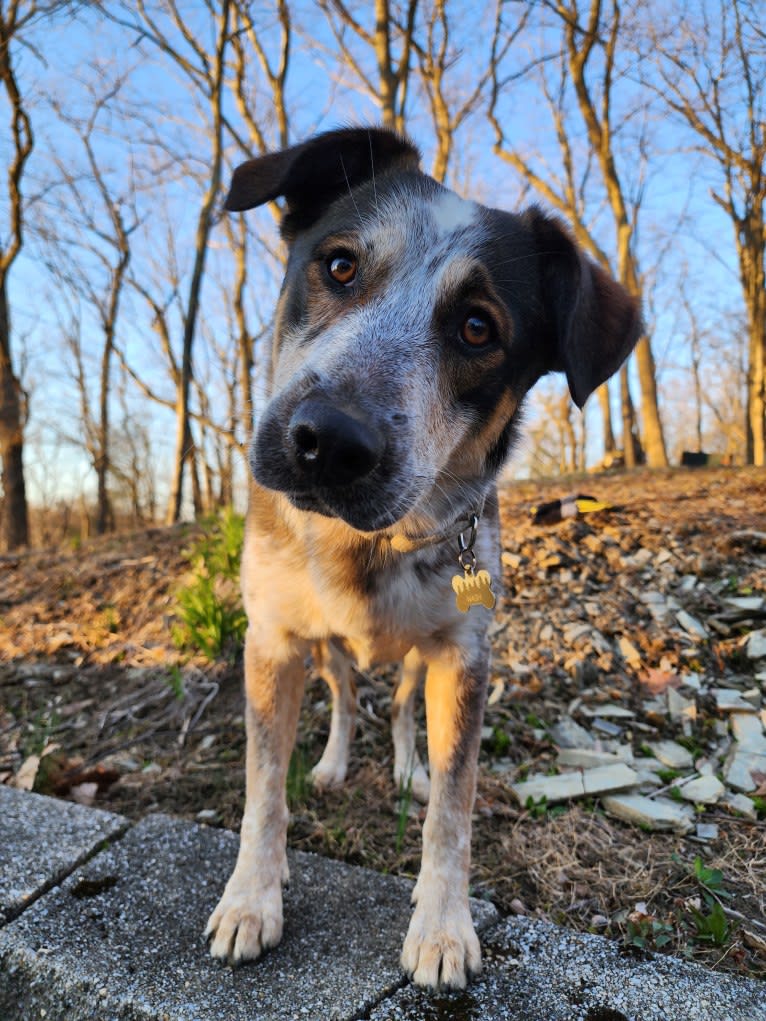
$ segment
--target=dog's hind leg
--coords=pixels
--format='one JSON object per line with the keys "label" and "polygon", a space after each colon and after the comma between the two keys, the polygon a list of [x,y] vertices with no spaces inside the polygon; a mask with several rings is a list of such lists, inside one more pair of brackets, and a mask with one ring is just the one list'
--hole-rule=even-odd
{"label": "dog's hind leg", "polygon": [[414,713],[414,699],[426,674],[426,665],[419,652],[413,648],[405,657],[402,663],[400,677],[392,699],[392,733],[394,748],[394,781],[398,787],[405,788],[411,784],[411,790],[414,797],[423,804],[428,803],[430,783],[427,773],[419,758],[416,747],[416,733]]}
{"label": "dog's hind leg", "polygon": [[267,656],[268,643],[250,627],[247,634],[245,648],[245,669],[247,745],[246,760],[246,798],[237,863],[218,905],[209,919],[206,930],[212,956],[234,962],[257,958],[265,950],[280,943],[283,924],[282,885],[289,877],[286,854],[286,836],[288,817],[285,789],[289,759],[294,745],[304,681],[305,644],[285,639]]}
{"label": "dog's hind leg", "polygon": [[356,690],[352,675],[351,661],[332,641],[317,643],[314,647],[314,659],[317,670],[330,688],[332,700],[330,731],[327,743],[320,760],[312,770],[311,775],[314,786],[321,790],[340,786],[346,778],[350,747],[355,727],[356,703]]}

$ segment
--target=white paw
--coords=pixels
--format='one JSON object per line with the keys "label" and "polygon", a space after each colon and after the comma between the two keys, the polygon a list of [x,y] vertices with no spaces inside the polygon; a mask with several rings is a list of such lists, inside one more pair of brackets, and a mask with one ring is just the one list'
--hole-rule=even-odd
{"label": "white paw", "polygon": [[467,904],[450,907],[440,914],[429,909],[428,903],[421,898],[414,911],[401,955],[401,966],[416,984],[432,989],[464,989],[468,978],[481,970],[481,954],[479,941],[474,929]]}
{"label": "white paw", "polygon": [[266,950],[277,945],[281,939],[283,927],[282,893],[280,887],[257,890],[252,883],[247,887],[243,884],[234,883],[232,877],[218,905],[211,915],[206,927],[205,936],[210,942],[210,952],[212,956],[233,964],[256,959]]}
{"label": "white paw", "polygon": [[320,791],[339,787],[345,782],[347,769],[346,763],[329,756],[323,755],[319,762],[311,771],[311,779],[315,788]]}
{"label": "white paw", "polygon": [[430,792],[430,779],[423,765],[418,761],[411,770],[395,765],[394,770],[394,781],[398,790],[405,789],[410,783],[412,795],[420,804],[428,804]]}

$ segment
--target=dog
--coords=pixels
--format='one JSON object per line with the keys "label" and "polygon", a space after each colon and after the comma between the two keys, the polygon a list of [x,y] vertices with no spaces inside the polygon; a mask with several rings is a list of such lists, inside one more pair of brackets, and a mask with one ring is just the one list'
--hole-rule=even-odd
{"label": "dog", "polygon": [[[487,632],[499,574],[499,527],[495,479],[518,433],[524,397],[538,379],[552,370],[565,373],[573,400],[581,408],[591,392],[617,370],[634,346],[641,328],[639,303],[580,251],[563,225],[534,206],[517,215],[463,199],[422,172],[413,142],[385,128],[341,128],[242,164],[234,172],[225,208],[241,212],[282,197],[286,203],[280,229],[289,253],[275,318],[270,396],[248,449],[251,483],[242,568],[242,591],[249,624],[245,641],[246,795],[238,860],[206,930],[212,956],[234,963],[256,958],[282,938],[282,884],[287,881],[285,783],[303,692],[305,658],[317,642],[335,694],[330,740],[314,776],[319,785],[342,782],[354,716],[348,659],[361,666],[404,659],[405,671],[399,707],[400,774],[414,770],[429,802],[422,833],[422,860],[400,964],[417,985],[460,989],[480,968],[480,946],[469,911],[470,830],[490,654]],[[410,700],[424,670],[429,776],[415,759]]]}

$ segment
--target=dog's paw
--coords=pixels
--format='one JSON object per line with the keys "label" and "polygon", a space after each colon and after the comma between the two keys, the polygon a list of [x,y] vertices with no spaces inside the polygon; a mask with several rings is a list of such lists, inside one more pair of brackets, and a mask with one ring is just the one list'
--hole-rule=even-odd
{"label": "dog's paw", "polygon": [[427,804],[430,796],[430,780],[424,766],[418,761],[412,769],[404,769],[395,764],[394,771],[394,781],[398,789],[406,788],[410,784],[412,795],[420,804]]}
{"label": "dog's paw", "polygon": [[347,767],[346,763],[325,754],[311,771],[310,775],[313,786],[320,791],[336,788],[342,786],[346,779]]}
{"label": "dog's paw", "polygon": [[467,905],[450,909],[438,918],[421,900],[417,904],[411,920],[401,956],[401,965],[410,978],[418,985],[433,989],[465,989],[468,977],[479,973],[481,969],[481,954],[479,941],[474,929]]}
{"label": "dog's paw", "polygon": [[207,923],[205,935],[210,945],[210,952],[213,957],[235,964],[256,959],[266,950],[277,945],[281,941],[283,926],[283,917],[281,888],[257,891],[249,890],[229,884]]}

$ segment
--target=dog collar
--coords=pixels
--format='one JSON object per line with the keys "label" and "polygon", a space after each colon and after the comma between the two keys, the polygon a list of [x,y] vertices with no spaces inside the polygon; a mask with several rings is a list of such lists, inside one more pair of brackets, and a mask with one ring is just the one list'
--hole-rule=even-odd
{"label": "dog collar", "polygon": [[[480,513],[471,513],[467,519],[459,519],[450,528],[430,535],[418,537],[410,537],[403,534],[394,535],[390,540],[391,545],[394,550],[401,553],[409,553],[456,538],[454,529],[457,525],[464,522],[466,526],[457,533],[457,539],[460,552],[472,548],[475,541]],[[466,531],[469,531],[469,540],[465,542],[464,537]]]}
{"label": "dog collar", "polygon": [[[495,608],[496,597],[491,587],[491,577],[486,570],[476,570],[477,562],[473,547],[476,540],[479,519],[484,500],[478,513],[473,513],[468,517],[467,526],[457,533],[458,554],[457,560],[464,573],[456,575],[451,579],[458,610],[465,613],[474,605],[482,605],[489,609]],[[394,550],[404,553],[414,551],[452,539],[456,536],[453,528],[432,535],[412,539],[403,535],[394,535],[391,540],[391,545]]]}

